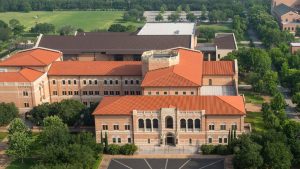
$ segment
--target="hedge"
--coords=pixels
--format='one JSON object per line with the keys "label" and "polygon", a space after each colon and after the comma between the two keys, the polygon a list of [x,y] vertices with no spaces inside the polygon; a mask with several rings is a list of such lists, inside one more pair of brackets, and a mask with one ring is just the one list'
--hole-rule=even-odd
{"label": "hedge", "polygon": [[113,155],[121,154],[126,155],[133,155],[137,150],[138,149],[136,145],[132,144],[127,144],[120,146],[116,144],[111,144],[107,146],[107,151],[106,153]]}
{"label": "hedge", "polygon": [[202,153],[206,155],[211,154],[225,155],[229,154],[228,147],[227,145],[202,145],[201,148]]}

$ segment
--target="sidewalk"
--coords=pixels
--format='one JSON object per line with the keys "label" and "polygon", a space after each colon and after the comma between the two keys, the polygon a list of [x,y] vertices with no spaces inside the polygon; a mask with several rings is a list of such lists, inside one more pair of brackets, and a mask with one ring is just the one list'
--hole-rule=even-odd
{"label": "sidewalk", "polygon": [[1,141],[3,142],[0,142],[0,169],[4,169],[10,164],[10,160],[8,156],[5,154],[5,150],[8,148],[7,141],[8,141],[7,138],[6,136],[6,138]]}

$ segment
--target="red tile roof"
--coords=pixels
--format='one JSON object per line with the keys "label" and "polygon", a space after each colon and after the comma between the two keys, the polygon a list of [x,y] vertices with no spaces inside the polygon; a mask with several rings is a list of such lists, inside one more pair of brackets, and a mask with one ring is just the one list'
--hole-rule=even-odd
{"label": "red tile roof", "polygon": [[91,75],[112,76],[142,76],[141,62],[137,61],[64,61],[62,62],[54,62],[51,67],[48,73],[48,75],[67,75],[71,76],[82,75],[87,75],[93,76]]}
{"label": "red tile roof", "polygon": [[0,66],[46,66],[57,60],[58,58],[62,56],[62,54],[61,52],[43,48],[35,48],[33,49],[32,49],[21,51],[17,53],[12,56],[1,62],[0,61]]}
{"label": "red tile roof", "polygon": [[180,48],[178,50],[180,58],[179,60],[179,64],[166,68],[159,69],[147,72],[143,81],[142,84],[143,87],[150,87],[154,86],[163,87],[170,87],[174,86],[179,87],[185,86],[183,87],[194,86],[200,86],[202,82],[202,70],[203,56],[201,52],[187,49]]}
{"label": "red tile roof", "polygon": [[203,75],[234,75],[235,72],[234,67],[234,62],[232,61],[204,61],[203,64]]}
{"label": "red tile roof", "polygon": [[131,115],[133,110],[158,110],[162,108],[176,107],[177,109],[185,111],[189,111],[204,110],[206,115],[245,115],[245,110],[243,98],[242,96],[112,96],[108,97],[104,97],[92,115]]}
{"label": "red tile roof", "polygon": [[38,71],[31,69],[25,68],[18,72],[0,72],[0,82],[32,82],[36,80],[44,74],[43,72]]}

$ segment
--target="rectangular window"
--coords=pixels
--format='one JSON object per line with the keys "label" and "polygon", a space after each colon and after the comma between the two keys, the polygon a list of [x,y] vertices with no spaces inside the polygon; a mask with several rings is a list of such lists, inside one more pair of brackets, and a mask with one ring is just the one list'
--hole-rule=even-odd
{"label": "rectangular window", "polygon": [[112,85],[113,84],[113,80],[110,80],[110,84]]}
{"label": "rectangular window", "polygon": [[183,95],[186,95],[186,92],[183,92]]}
{"label": "rectangular window", "polygon": [[73,95],[73,92],[72,91],[68,91],[68,95]]}
{"label": "rectangular window", "polygon": [[92,85],[92,80],[89,80],[89,85]]}
{"label": "rectangular window", "polygon": [[106,85],[107,84],[107,80],[104,80],[104,84]]}
{"label": "rectangular window", "polygon": [[156,92],[156,95],[159,95],[159,92]]}
{"label": "rectangular window", "polygon": [[176,90],[175,95],[178,95],[178,92]]}
{"label": "rectangular window", "polygon": [[192,139],[190,137],[189,142],[189,144],[192,144]]}
{"label": "rectangular window", "polygon": [[116,138],[113,138],[113,143],[116,143]]}
{"label": "rectangular window", "polygon": [[65,85],[65,80],[62,80],[62,84]]}
{"label": "rectangular window", "polygon": [[148,144],[152,143],[151,142],[150,138],[149,140],[148,138]]}
{"label": "rectangular window", "polygon": [[73,84],[76,85],[77,83],[76,79],[75,81],[74,79]]}
{"label": "rectangular window", "polygon": [[129,91],[125,91],[124,94],[125,95],[129,95]]}
{"label": "rectangular window", "polygon": [[191,92],[191,95],[194,95],[194,92]]}
{"label": "rectangular window", "polygon": [[110,95],[114,95],[114,91],[110,91],[109,93]]}
{"label": "rectangular window", "polygon": [[24,107],[29,107],[29,103],[27,102],[25,102],[24,105]]}
{"label": "rectangular window", "polygon": [[164,95],[167,95],[167,92],[165,90]]}
{"label": "rectangular window", "polygon": [[226,130],[226,126],[227,125],[224,124],[220,125],[220,130]]}
{"label": "rectangular window", "polygon": [[115,130],[119,130],[119,125],[113,125],[114,129]]}
{"label": "rectangular window", "polygon": [[98,81],[96,80],[94,80],[94,84],[97,85],[98,83]]}
{"label": "rectangular window", "polygon": [[23,96],[28,96],[28,91],[23,91]]}
{"label": "rectangular window", "polygon": [[134,95],[135,92],[134,91],[130,91],[130,95]]}
{"label": "rectangular window", "polygon": [[83,91],[83,95],[87,95],[87,91]]}
{"label": "rectangular window", "polygon": [[121,138],[118,138],[118,143],[121,143]]}
{"label": "rectangular window", "polygon": [[78,91],[74,91],[74,95],[79,95],[79,92]]}
{"label": "rectangular window", "polygon": [[148,95],[151,95],[151,92],[148,92]]}
{"label": "rectangular window", "polygon": [[118,84],[118,80],[115,80],[115,84]]}
{"label": "rectangular window", "polygon": [[104,130],[108,130],[108,125],[102,125],[102,129]]}
{"label": "rectangular window", "polygon": [[95,91],[95,95],[100,95],[100,92],[99,91]]}
{"label": "rectangular window", "polygon": [[237,125],[235,124],[233,125],[232,126],[232,130],[237,130]]}
{"label": "rectangular window", "polygon": [[57,95],[58,94],[57,91],[53,91],[53,95]]}
{"label": "rectangular window", "polygon": [[209,125],[209,130],[214,130],[214,125],[212,124],[213,125]]}
{"label": "rectangular window", "polygon": [[139,84],[141,82],[138,80],[136,80],[136,84]]}
{"label": "rectangular window", "polygon": [[222,138],[219,138],[219,143],[222,143]]}
{"label": "rectangular window", "polygon": [[83,80],[83,84],[86,85],[86,80]]}
{"label": "rectangular window", "polygon": [[83,102],[83,103],[86,107],[88,104],[87,102]]}
{"label": "rectangular window", "polygon": [[212,138],[208,138],[208,143],[212,143]]}
{"label": "rectangular window", "polygon": [[67,95],[67,92],[66,91],[62,91],[62,95]]}
{"label": "rectangular window", "polygon": [[134,84],[134,81],[132,80],[129,82],[132,84]]}
{"label": "rectangular window", "polygon": [[93,95],[94,92],[93,91],[89,91],[89,95]]}
{"label": "rectangular window", "polygon": [[140,91],[136,91],[136,95],[141,95],[141,92]]}
{"label": "rectangular window", "polygon": [[104,91],[104,95],[108,95],[108,91]]}
{"label": "rectangular window", "polygon": [[131,138],[128,138],[128,143],[131,143]]}
{"label": "rectangular window", "polygon": [[125,84],[127,85],[128,84],[128,80],[125,80]]}
{"label": "rectangular window", "polygon": [[52,80],[52,84],[55,85],[56,83],[56,81],[54,80]]}
{"label": "rectangular window", "polygon": [[120,91],[115,91],[116,96],[117,95],[120,95]]}
{"label": "rectangular window", "polygon": [[224,143],[227,143],[227,138],[224,138]]}
{"label": "rectangular window", "polygon": [[68,80],[68,84],[71,85],[71,80]]}
{"label": "rectangular window", "polygon": [[125,130],[130,130],[130,125],[125,125]]}

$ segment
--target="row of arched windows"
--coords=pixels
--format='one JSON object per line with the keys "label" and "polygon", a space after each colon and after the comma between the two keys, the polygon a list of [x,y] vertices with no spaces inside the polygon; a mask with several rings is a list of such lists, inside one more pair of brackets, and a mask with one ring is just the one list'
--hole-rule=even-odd
{"label": "row of arched windows", "polygon": [[201,127],[200,119],[195,119],[194,121],[191,119],[185,120],[187,119],[181,119],[180,122],[180,128],[183,129],[187,129],[185,128],[192,129],[195,127],[195,129],[200,129]]}
{"label": "row of arched windows", "polygon": [[[195,128],[196,129],[200,129],[201,127],[200,119],[194,119],[196,120],[191,119],[185,120],[187,119],[181,119],[180,122],[180,128],[183,129],[187,129],[185,128],[191,129]],[[150,119],[142,120],[144,119],[139,119],[138,122],[138,126],[140,129],[147,128],[145,129],[150,129],[152,128],[157,129],[158,127],[158,119]],[[165,128],[172,129],[173,129],[174,125],[173,124],[173,118],[171,116],[167,116],[165,120]]]}
{"label": "row of arched windows", "polygon": [[151,129],[153,125],[154,130],[155,129],[159,128],[158,127],[158,119],[152,119],[152,122],[150,119],[146,119],[145,122],[143,119],[139,119],[138,122],[139,129],[140,128],[145,128],[146,125],[146,129]]}

